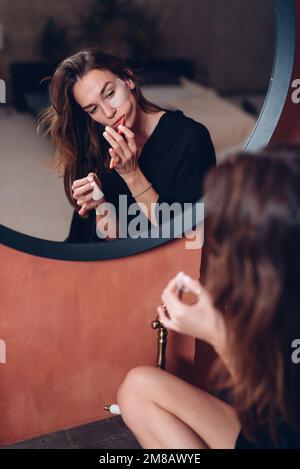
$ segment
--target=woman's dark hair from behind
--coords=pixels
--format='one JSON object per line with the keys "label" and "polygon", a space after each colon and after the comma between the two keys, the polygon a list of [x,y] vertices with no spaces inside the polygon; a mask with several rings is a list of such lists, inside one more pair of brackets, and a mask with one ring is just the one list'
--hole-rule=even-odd
{"label": "woman's dark hair from behind", "polygon": [[292,362],[292,342],[300,333],[300,147],[281,144],[264,150],[256,154],[243,153],[233,156],[209,173],[205,185],[207,218],[205,225],[206,260],[204,282],[213,299],[214,303],[222,312],[227,327],[230,357],[235,376],[222,374],[222,362],[218,359],[212,374],[217,379],[219,388],[229,388],[245,434],[250,440],[255,440],[255,435],[262,429],[272,436],[273,441],[278,443],[278,422],[282,421],[298,429],[300,424],[300,366]]}
{"label": "woman's dark hair from behind", "polygon": [[152,113],[159,112],[162,108],[148,101],[143,95],[141,90],[142,78],[130,68],[122,58],[96,48],[86,48],[62,61],[58,66],[51,80],[49,89],[51,105],[44,110],[38,119],[38,131],[43,128],[45,135],[50,134],[55,150],[54,161],[54,166],[64,177],[65,191],[69,201],[74,207],[78,208],[72,196],[71,186],[74,180],[85,176],[90,172],[94,172],[101,176],[101,172],[108,170],[110,158],[108,151],[108,144],[102,136],[103,126],[94,121],[81,107],[76,101],[73,95],[73,85],[88,72],[95,69],[111,71],[121,79],[131,79],[136,86],[133,90],[137,103],[144,112]]}

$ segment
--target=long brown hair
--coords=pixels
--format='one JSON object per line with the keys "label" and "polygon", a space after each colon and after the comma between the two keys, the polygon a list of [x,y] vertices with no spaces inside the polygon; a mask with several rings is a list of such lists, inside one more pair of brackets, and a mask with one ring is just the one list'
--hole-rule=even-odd
{"label": "long brown hair", "polygon": [[127,65],[124,59],[97,48],[86,48],[62,61],[58,66],[51,80],[49,88],[51,105],[44,110],[38,120],[38,133],[43,127],[45,135],[50,134],[55,151],[54,158],[54,166],[64,177],[64,185],[67,198],[74,207],[78,207],[72,196],[71,186],[74,180],[85,176],[90,172],[94,172],[99,175],[108,168],[110,158],[108,152],[108,144],[102,136],[103,126],[94,121],[78,104],[73,95],[73,87],[77,80],[81,78],[88,72],[95,69],[109,70],[122,79],[131,79],[136,86],[132,91],[140,108],[145,112],[154,113],[163,109],[148,101],[141,92],[142,76]]}
{"label": "long brown hair", "polygon": [[[205,186],[207,196],[206,209],[208,213],[205,226],[206,260],[204,282],[213,299],[214,303],[222,312],[228,334],[228,348],[234,370],[234,376],[222,377],[217,385],[230,388],[236,408],[246,435],[253,440],[259,428],[263,428],[273,437],[274,441],[278,441],[278,418],[291,424],[300,425],[300,367],[292,362],[292,341],[300,331],[300,147],[282,145],[266,149],[256,154],[243,153],[233,156],[208,174]],[[220,369],[220,360],[214,370],[214,375]]]}

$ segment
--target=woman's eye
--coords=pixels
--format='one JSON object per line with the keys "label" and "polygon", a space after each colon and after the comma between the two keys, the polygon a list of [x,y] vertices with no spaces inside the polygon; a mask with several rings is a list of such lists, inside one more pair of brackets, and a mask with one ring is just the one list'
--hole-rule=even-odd
{"label": "woman's eye", "polygon": [[111,91],[107,96],[108,98],[113,96],[114,95],[114,91]]}
{"label": "woman's eye", "polygon": [[94,107],[90,112],[90,114],[92,114],[96,111],[97,107]]}

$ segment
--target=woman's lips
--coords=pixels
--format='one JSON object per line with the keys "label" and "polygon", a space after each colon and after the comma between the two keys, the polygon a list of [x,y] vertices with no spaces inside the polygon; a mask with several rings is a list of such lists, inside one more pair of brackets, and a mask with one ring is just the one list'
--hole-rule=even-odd
{"label": "woman's lips", "polygon": [[116,123],[111,126],[116,128],[121,122],[124,117],[125,119],[125,115],[123,115]]}

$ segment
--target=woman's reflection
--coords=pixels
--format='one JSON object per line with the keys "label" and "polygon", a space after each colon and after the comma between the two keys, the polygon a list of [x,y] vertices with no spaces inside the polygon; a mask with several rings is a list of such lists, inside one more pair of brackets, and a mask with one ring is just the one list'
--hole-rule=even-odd
{"label": "woman's reflection", "polygon": [[[207,171],[216,161],[214,148],[207,127],[187,117],[179,110],[164,109],[145,99],[140,88],[141,80],[121,58],[95,48],[87,48],[61,62],[52,77],[50,88],[50,105],[41,115],[38,128],[43,127],[51,136],[55,149],[55,166],[63,172],[65,191],[68,199],[75,209],[67,242],[93,242],[119,238],[118,221],[120,215],[119,196],[126,196],[126,210],[132,204],[139,204],[149,226],[158,222],[152,208],[155,203],[195,203],[201,196],[201,182]],[[108,205],[115,207],[115,213],[109,213]],[[126,216],[128,223],[132,216]],[[108,222],[111,230],[106,230]],[[111,231],[112,223],[116,229]]]}

